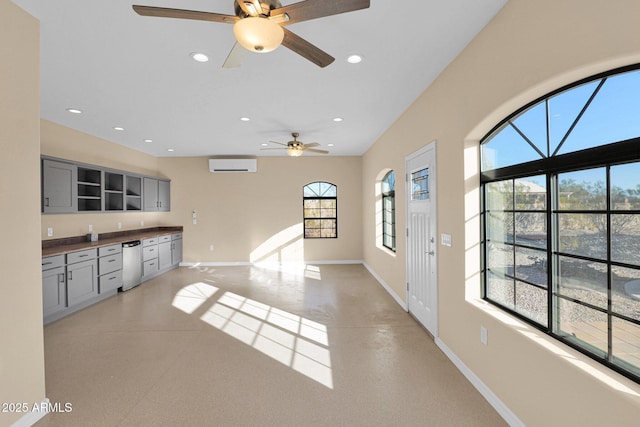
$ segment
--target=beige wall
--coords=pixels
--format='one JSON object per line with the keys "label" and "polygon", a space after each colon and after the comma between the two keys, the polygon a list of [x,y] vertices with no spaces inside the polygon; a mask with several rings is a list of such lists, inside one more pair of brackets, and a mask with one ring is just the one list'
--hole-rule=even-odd
{"label": "beige wall", "polygon": [[[361,157],[304,157],[297,158],[281,157],[262,157],[258,159],[258,173],[231,173],[213,174],[208,171],[208,158],[159,158],[159,169],[172,179],[172,210],[168,222],[185,225],[184,262],[225,262],[362,260],[361,245]],[[302,187],[314,181],[327,181],[336,185],[338,193],[338,239],[302,239]],[[197,216],[197,225],[192,225],[192,213],[195,209]]]}
{"label": "beige wall", "polygon": [[[157,158],[60,125],[46,120],[41,120],[41,154],[58,158],[137,173],[166,178],[158,169]],[[40,235],[43,240],[82,235],[88,233],[90,224],[95,232],[100,233],[117,231],[119,222],[124,230],[140,228],[143,221],[145,227],[150,227],[162,224],[166,217],[167,213],[139,212],[120,213],[111,212],[96,214],[87,213],[79,214],[53,214],[41,215],[41,226]],[[53,228],[54,237],[47,237],[47,231],[49,227]]]}
{"label": "beige wall", "polygon": [[[299,261],[362,260],[361,193],[361,157],[265,157],[258,159],[258,173],[211,174],[208,168],[208,158],[157,158],[42,119],[41,124],[41,150],[44,155],[171,179],[171,212],[150,213],[146,212],[81,214],[53,214],[41,215],[41,238],[48,239],[87,234],[89,225],[98,233],[116,231],[119,222],[123,230],[140,228],[142,220],[145,226],[180,225],[185,226],[184,243],[184,262],[218,262],[225,263],[271,261]],[[328,181],[338,186],[338,239],[302,239],[302,186],[313,181]],[[192,225],[192,213],[197,211],[197,225]],[[47,237],[48,227],[54,228],[54,237]]]}
{"label": "beige wall", "polygon": [[[529,101],[563,85],[598,72],[640,61],[640,33],[637,20],[640,15],[640,3],[636,0],[618,0],[613,2],[574,0],[512,0],[480,34],[363,157],[364,213],[363,249],[365,261],[404,299],[404,250],[399,250],[395,259],[376,248],[373,182],[382,168],[403,169],[404,156],[437,139],[438,183],[438,233],[450,233],[454,239],[452,248],[439,246],[439,339],[449,348],[527,425],[637,425],[640,414],[640,386],[479,301],[478,140],[501,119]],[[398,248],[404,249],[404,212],[398,212]],[[487,346],[480,345],[479,330],[481,325],[488,327],[489,341]],[[396,191],[398,209],[404,207],[404,187],[399,181]]]}
{"label": "beige wall", "polygon": [[[0,283],[0,402],[26,402],[30,405],[41,402],[45,398],[42,311],[42,292],[40,266],[40,240],[37,226],[39,219],[39,29],[38,22],[8,0],[0,0],[0,145],[3,151],[0,157],[0,214],[3,224],[3,243],[0,247],[0,268],[2,272]],[[16,413],[0,413],[0,426],[8,426],[24,414]]]}

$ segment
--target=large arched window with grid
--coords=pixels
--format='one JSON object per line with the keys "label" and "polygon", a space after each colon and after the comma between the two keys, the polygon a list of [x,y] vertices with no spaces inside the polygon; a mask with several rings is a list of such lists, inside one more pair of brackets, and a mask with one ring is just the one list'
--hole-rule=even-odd
{"label": "large arched window with grid", "polygon": [[337,238],[337,187],[333,184],[326,182],[314,182],[304,186],[303,193],[304,238]]}
{"label": "large arched window with grid", "polygon": [[524,107],[503,121],[481,141],[481,151],[483,295],[485,299],[628,377],[640,381],[640,72],[637,65],[589,78],[558,90]]}

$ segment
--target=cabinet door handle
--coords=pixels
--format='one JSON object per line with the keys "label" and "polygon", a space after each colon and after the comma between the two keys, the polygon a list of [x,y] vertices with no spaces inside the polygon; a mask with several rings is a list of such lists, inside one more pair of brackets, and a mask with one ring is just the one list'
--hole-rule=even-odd
{"label": "cabinet door handle", "polygon": [[45,206],[48,207],[50,206],[49,199],[49,197],[46,197],[45,200]]}
{"label": "cabinet door handle", "polygon": [[109,263],[117,261],[114,259],[112,259],[108,261]]}
{"label": "cabinet door handle", "polygon": [[68,280],[71,281],[72,279],[72,271],[68,271]]}
{"label": "cabinet door handle", "polygon": [[50,261],[42,263],[43,266],[49,265],[53,263]]}
{"label": "cabinet door handle", "polygon": [[58,276],[58,281],[59,283],[63,283],[64,281],[64,273],[59,273]]}
{"label": "cabinet door handle", "polygon": [[78,256],[79,258],[86,257],[89,255],[87,254],[82,254]]}

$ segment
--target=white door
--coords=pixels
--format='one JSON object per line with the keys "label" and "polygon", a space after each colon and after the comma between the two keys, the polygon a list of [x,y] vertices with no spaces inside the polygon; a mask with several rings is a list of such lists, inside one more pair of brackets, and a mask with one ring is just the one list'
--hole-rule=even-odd
{"label": "white door", "polygon": [[409,312],[435,337],[437,337],[437,300],[436,205],[435,141],[407,157],[405,162],[407,197],[407,296]]}

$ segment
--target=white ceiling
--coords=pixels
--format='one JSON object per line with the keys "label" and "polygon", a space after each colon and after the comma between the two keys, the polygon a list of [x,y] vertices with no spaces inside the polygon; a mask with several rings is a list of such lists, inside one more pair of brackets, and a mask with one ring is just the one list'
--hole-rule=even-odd
{"label": "white ceiling", "polygon": [[[240,69],[222,69],[222,64],[234,43],[233,26],[219,23],[138,16],[131,8],[132,4],[188,9],[234,15],[233,0],[13,0],[41,21],[41,116],[45,119],[156,156],[267,155],[286,155],[284,150],[261,151],[261,144],[270,140],[288,142],[292,131],[298,131],[303,142],[318,142],[333,155],[361,155],[366,151],[505,4],[508,0],[372,0],[369,9],[293,24],[287,28],[337,58],[334,63],[322,69],[284,47],[267,54],[249,54]],[[206,63],[197,63],[190,58],[191,52],[205,52],[211,59]],[[353,53],[361,54],[365,61],[355,65],[347,63],[346,57]],[[70,107],[82,109],[83,114],[71,114],[65,110]],[[343,122],[333,122],[334,117],[344,118]],[[113,130],[115,126],[125,127],[124,131]],[[283,0],[283,6],[296,2]],[[239,117],[250,117],[245,123]]]}

